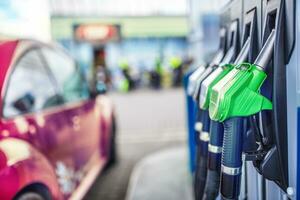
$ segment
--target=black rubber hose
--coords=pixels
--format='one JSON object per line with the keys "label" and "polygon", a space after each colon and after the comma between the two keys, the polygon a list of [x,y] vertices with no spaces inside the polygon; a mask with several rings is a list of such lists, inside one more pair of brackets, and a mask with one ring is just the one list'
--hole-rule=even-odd
{"label": "black rubber hose", "polygon": [[202,200],[203,195],[206,182],[207,172],[207,157],[201,155],[200,150],[201,152],[200,148],[197,148],[197,154],[195,175],[194,186],[195,196],[195,200]]}
{"label": "black rubber hose", "polygon": [[220,171],[212,170],[208,169],[207,173],[207,177],[206,182],[204,193],[202,200],[215,200],[217,197],[219,193],[220,177]]}
{"label": "black rubber hose", "polygon": [[201,132],[197,131],[196,134],[197,150],[196,167],[194,184],[195,198],[197,200],[202,200],[202,199],[204,192],[206,182],[207,172],[207,165],[208,145],[208,141],[209,141],[207,137],[209,130],[210,121],[208,113],[209,112],[202,110],[197,111],[200,112],[199,118],[198,120],[202,122],[203,126]]}
{"label": "black rubber hose", "polygon": [[223,132],[224,134],[223,124],[219,122],[213,121],[211,121],[210,126],[210,138],[208,150],[208,168],[206,184],[204,192],[203,200],[215,200],[217,197],[219,193],[220,179],[221,157],[223,140]]}

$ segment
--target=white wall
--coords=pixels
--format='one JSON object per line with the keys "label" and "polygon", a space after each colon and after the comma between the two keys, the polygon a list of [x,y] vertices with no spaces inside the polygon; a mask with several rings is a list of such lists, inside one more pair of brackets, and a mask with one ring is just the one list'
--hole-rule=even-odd
{"label": "white wall", "polygon": [[4,36],[14,37],[31,38],[45,41],[49,41],[51,39],[50,28],[50,13],[49,4],[48,0],[0,0],[0,35],[6,35]]}
{"label": "white wall", "polygon": [[187,8],[187,0],[50,0],[52,13],[54,15],[74,16],[78,15],[95,16],[132,16],[165,15],[185,15]]}

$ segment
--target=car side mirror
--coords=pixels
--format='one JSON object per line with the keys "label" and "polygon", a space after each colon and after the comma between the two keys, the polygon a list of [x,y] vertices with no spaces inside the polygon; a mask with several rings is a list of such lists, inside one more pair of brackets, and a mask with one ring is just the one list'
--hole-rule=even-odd
{"label": "car side mirror", "polygon": [[23,113],[25,113],[31,111],[34,105],[35,100],[32,94],[28,93],[27,93],[21,97],[14,102],[13,104],[14,108],[15,108],[19,111]]}

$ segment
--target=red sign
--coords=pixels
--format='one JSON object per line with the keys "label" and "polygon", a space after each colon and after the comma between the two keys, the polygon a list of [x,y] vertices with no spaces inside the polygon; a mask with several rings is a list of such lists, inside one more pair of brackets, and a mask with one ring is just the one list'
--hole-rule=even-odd
{"label": "red sign", "polygon": [[112,41],[118,41],[120,38],[120,30],[119,26],[113,25],[93,24],[84,24],[76,26],[75,27],[75,37],[78,41],[79,40],[91,42],[102,43]]}

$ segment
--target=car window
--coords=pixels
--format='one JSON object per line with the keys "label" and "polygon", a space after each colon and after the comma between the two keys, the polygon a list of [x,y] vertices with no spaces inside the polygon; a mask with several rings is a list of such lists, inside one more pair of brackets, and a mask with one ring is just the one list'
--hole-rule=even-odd
{"label": "car window", "polygon": [[89,98],[89,93],[87,83],[83,81],[79,70],[76,66],[75,62],[71,58],[65,54],[48,48],[43,48],[42,51],[45,57],[50,69],[52,72],[56,80],[61,91],[63,97],[66,102],[73,102],[78,101]]}
{"label": "car window", "polygon": [[53,106],[59,104],[59,98],[56,92],[52,81],[47,73],[47,70],[43,62],[37,49],[33,49],[28,52],[22,56],[15,66],[10,76],[4,99],[4,103],[3,112],[4,117],[10,117],[22,114],[36,111]]}

